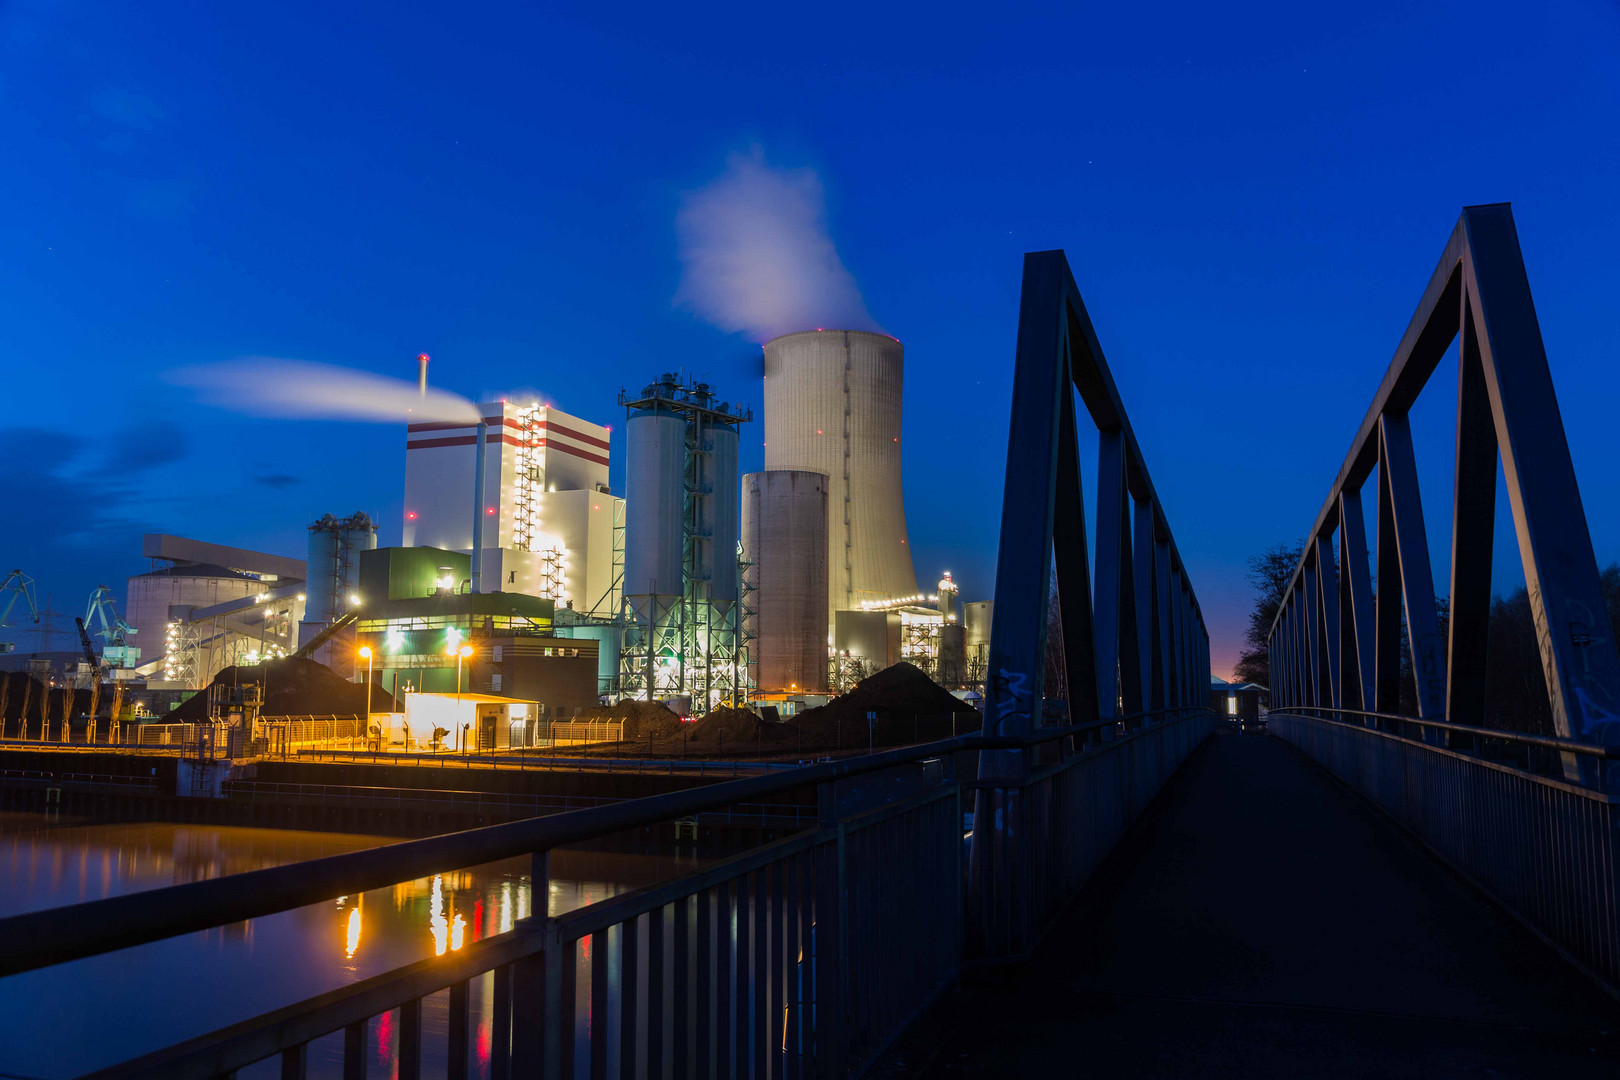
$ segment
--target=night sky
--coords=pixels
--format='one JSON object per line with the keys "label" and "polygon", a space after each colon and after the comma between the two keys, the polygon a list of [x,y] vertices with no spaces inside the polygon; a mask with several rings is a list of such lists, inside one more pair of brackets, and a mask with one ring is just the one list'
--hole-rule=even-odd
{"label": "night sky", "polygon": [[[372,512],[399,542],[404,433],[398,425],[272,420],[204,407],[164,378],[175,369],[257,355],[323,362],[413,378],[416,353],[432,354],[434,382],[478,399],[524,391],[621,432],[616,392],[674,368],[709,378],[730,399],[759,404],[758,336],[720,329],[682,295],[677,215],[739,155],[821,182],[829,233],[873,320],[907,346],[905,498],[920,579],[951,569],[971,600],[992,594],[1022,253],[1065,248],[1207,613],[1217,675],[1229,669],[1250,599],[1242,569],[1252,552],[1301,536],[1314,519],[1460,210],[1467,203],[1512,201],[1600,563],[1620,559],[1620,480],[1615,473],[1620,225],[1620,10],[1613,3],[1332,5],[976,5],[885,13],[880,5],[579,5],[143,5],[12,0],[0,6],[0,346],[5,382],[0,426],[0,568],[23,567],[63,613],[78,614],[91,588],[143,570],[139,534],[159,530],[302,556],[308,522],[325,513]],[[1455,368],[1445,365],[1413,414],[1439,589],[1447,578]],[[1502,501],[1497,588],[1521,580]],[[759,424],[745,438],[744,469],[760,467]]]}

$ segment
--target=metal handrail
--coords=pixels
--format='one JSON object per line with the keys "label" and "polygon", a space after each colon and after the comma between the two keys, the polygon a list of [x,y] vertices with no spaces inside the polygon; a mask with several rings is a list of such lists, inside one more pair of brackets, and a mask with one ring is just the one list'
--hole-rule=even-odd
{"label": "metal handrail", "polygon": [[622,831],[656,824],[813,785],[845,779],[963,751],[1022,750],[1136,720],[1210,711],[1202,707],[1180,707],[1046,729],[1020,737],[971,735],[769,774],[553,815],[488,826],[312,860],[0,918],[0,940],[8,944],[0,959],[0,977],[268,915],[453,869],[536,853]]}
{"label": "metal handrail", "polygon": [[1620,760],[1620,746],[1601,745],[1507,731],[1454,724],[1449,722],[1394,714],[1324,706],[1289,706],[1284,708],[1270,710],[1270,715],[1298,715],[1306,718],[1341,723],[1346,722],[1311,715],[1315,713],[1335,713],[1386,720],[1535,746],[1608,760]]}

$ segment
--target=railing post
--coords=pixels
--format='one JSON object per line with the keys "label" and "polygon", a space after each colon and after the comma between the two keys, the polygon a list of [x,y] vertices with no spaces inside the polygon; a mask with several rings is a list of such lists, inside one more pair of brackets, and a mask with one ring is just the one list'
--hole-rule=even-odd
{"label": "railing post", "polygon": [[815,985],[817,1074],[828,1080],[841,1080],[844,1074],[845,1032],[845,1005],[848,982],[848,960],[846,946],[848,919],[845,858],[846,850],[844,830],[838,819],[835,782],[818,785],[818,819],[821,829],[835,831],[835,840],[820,847],[816,855],[815,910]]}
{"label": "railing post", "polygon": [[[512,1078],[541,1076],[549,1063],[546,1059],[548,1004],[547,958],[555,949],[547,947],[512,963],[505,980],[509,988],[511,1045],[509,1074]],[[532,858],[530,915],[515,924],[514,934],[543,935],[549,932],[549,852],[538,852]],[[502,980],[498,971],[496,983],[496,1007],[499,1014]]]}

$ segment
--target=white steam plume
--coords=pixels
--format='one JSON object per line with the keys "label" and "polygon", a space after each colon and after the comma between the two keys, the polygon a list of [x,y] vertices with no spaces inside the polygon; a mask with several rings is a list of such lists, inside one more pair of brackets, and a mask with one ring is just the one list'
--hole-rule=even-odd
{"label": "white steam plume", "polygon": [[881,330],[868,312],[855,279],[841,261],[828,232],[822,184],[814,170],[774,168],[758,152],[731,156],[725,173],[707,187],[687,195],[677,217],[678,244],[683,273],[676,300],[726,332],[747,332],[762,342],[785,333],[821,328]]}
{"label": "white steam plume", "polygon": [[168,381],[194,389],[203,403],[238,412],[269,417],[316,418],[370,422],[457,421],[475,425],[481,417],[475,404],[457,394],[430,387],[423,398],[416,382],[307,361],[252,357],[179,369],[168,374]]}

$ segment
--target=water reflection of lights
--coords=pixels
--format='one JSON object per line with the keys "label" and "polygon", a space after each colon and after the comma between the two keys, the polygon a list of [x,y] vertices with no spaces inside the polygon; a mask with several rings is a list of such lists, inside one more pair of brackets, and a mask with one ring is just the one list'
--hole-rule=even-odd
{"label": "water reflection of lights", "polygon": [[362,925],[361,907],[357,904],[350,912],[347,922],[346,958],[354,958],[360,940]]}
{"label": "water reflection of lights", "polygon": [[448,951],[461,949],[464,943],[465,918],[457,912],[452,919],[446,919],[442,875],[435,875],[432,884],[430,915],[430,928],[434,941],[436,955],[443,955]]}
{"label": "water reflection of lights", "polygon": [[[404,880],[361,894],[357,892],[305,909],[176,941],[192,951],[177,954],[203,989],[185,1010],[196,1027],[220,1027],[240,1019],[240,1008],[275,1009],[291,997],[310,997],[438,954],[441,961],[459,945],[461,952],[497,933],[507,933],[550,906],[557,914],[669,875],[671,860],[633,855],[567,852],[553,859],[549,906],[545,890],[533,891],[528,859]],[[52,830],[48,836],[0,836],[0,891],[24,890],[38,905],[206,878],[339,852],[384,839],[220,828],[216,844],[190,826],[144,824]],[[95,1043],[115,1035],[88,1030],[67,1041],[26,1025],[9,1027],[0,1042],[0,1071],[37,1075],[79,1075],[119,1057],[110,1046]],[[486,974],[469,986],[469,1073],[489,1075],[495,1041],[495,980]],[[155,1030],[167,1015],[150,986],[118,998],[107,983],[86,988],[85,1007],[93,1011],[122,1006],[132,1020],[118,1034],[136,1026]],[[374,1016],[367,1028],[371,1075],[397,1075],[400,1016],[393,1009]],[[448,993],[423,1001],[424,1065],[442,1067]],[[338,1038],[322,1050],[312,1047],[321,1072],[339,1073]],[[612,933],[581,947],[612,949]]]}
{"label": "water reflection of lights", "polygon": [[443,955],[447,950],[447,921],[444,915],[442,884],[442,875],[434,875],[431,892],[430,928],[435,944],[435,955]]}

